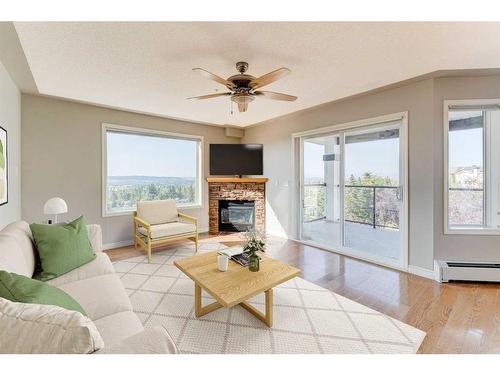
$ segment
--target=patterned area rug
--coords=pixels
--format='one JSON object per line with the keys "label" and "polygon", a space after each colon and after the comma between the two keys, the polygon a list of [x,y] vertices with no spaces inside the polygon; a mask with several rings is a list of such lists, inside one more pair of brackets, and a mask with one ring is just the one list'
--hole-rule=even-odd
{"label": "patterned area rug", "polygon": [[[194,254],[194,249],[187,244],[176,248],[153,254],[152,263],[148,264],[145,255],[113,263],[128,293],[135,311],[145,326],[163,325],[167,328],[183,353],[237,353],[241,354],[274,353],[294,354],[323,353],[353,354],[382,353],[407,354],[416,352],[425,336],[424,332],[300,278],[296,278],[274,289],[274,323],[271,329],[239,306],[229,309],[221,308],[198,319],[194,317],[194,283],[173,265],[174,261]],[[213,251],[226,247],[219,243],[205,243],[200,245],[200,251]],[[252,298],[249,302],[262,311],[264,307],[264,294]],[[202,296],[204,305],[215,301],[206,293]]]}

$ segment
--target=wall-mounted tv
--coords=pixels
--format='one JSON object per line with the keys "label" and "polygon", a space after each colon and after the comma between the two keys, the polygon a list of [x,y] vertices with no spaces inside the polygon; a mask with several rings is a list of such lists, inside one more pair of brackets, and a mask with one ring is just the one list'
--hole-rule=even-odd
{"label": "wall-mounted tv", "polygon": [[210,144],[210,175],[263,175],[263,144]]}

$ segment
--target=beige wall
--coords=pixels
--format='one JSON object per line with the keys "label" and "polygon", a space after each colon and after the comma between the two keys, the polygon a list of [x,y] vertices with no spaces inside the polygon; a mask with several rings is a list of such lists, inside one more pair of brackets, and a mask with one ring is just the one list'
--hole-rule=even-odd
{"label": "beige wall", "polygon": [[20,219],[21,215],[21,175],[20,171],[21,145],[21,95],[16,85],[2,63],[0,61],[0,126],[7,130],[8,146],[8,183],[9,187],[8,198],[8,203],[0,206],[0,230],[9,223]]}
{"label": "beige wall", "polygon": [[[204,178],[208,173],[208,143],[238,143],[239,139],[225,136],[225,131],[223,127],[210,126],[137,114],[40,96],[22,95],[22,142],[23,146],[22,159],[22,217],[29,222],[41,222],[47,219],[43,214],[43,204],[50,197],[59,196],[65,199],[69,208],[68,214],[62,216],[62,220],[69,220],[83,213],[89,222],[102,224],[105,245],[130,240],[132,224],[131,215],[103,218],[101,214],[101,122],[195,135],[204,136]],[[207,187],[204,181],[203,204],[202,209],[191,209],[184,212],[199,217],[201,229],[208,229]]]}

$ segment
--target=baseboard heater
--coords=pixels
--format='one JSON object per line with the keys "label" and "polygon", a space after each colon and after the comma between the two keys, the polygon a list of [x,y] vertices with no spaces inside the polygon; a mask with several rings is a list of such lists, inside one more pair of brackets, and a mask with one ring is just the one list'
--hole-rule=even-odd
{"label": "baseboard heater", "polygon": [[490,262],[471,262],[451,261],[437,260],[435,269],[436,273],[436,279],[442,282],[455,281],[477,281],[496,282],[500,282],[500,263]]}

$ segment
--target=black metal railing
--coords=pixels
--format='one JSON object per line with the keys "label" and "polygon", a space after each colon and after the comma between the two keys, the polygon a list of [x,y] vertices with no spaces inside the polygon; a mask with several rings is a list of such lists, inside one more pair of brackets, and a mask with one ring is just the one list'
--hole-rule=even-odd
{"label": "black metal railing", "polygon": [[481,191],[481,192],[485,189],[479,188],[449,188],[450,191]]}
{"label": "black metal railing", "polygon": [[344,211],[345,221],[350,222],[369,225],[374,228],[381,227],[399,229],[399,210],[400,192],[399,187],[394,186],[376,185],[344,185]]}
{"label": "black metal railing", "polygon": [[[374,228],[381,227],[399,229],[399,209],[400,193],[399,188],[395,186],[373,185],[344,185],[344,213],[345,221],[355,223],[369,225]],[[325,219],[326,197],[326,183],[304,184],[304,200],[303,204],[304,210],[303,222],[310,222]]]}

